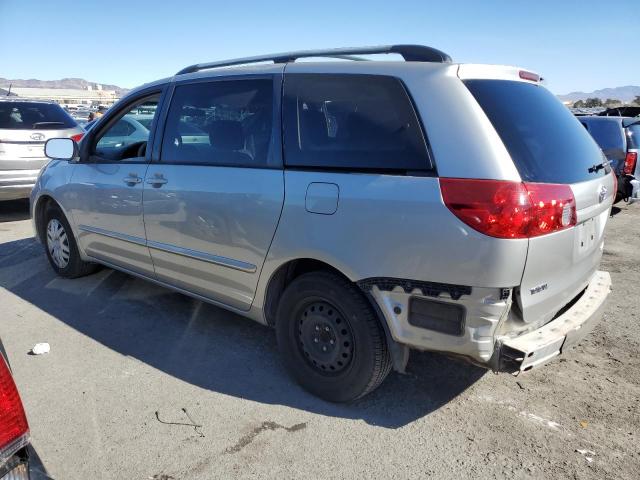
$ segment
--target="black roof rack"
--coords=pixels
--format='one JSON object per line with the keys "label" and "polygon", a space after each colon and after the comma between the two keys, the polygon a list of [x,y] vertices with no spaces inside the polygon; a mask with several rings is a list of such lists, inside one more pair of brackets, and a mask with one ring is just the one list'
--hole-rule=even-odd
{"label": "black roof rack", "polygon": [[355,56],[374,54],[389,54],[393,53],[401,55],[405,61],[451,63],[450,55],[431,47],[419,45],[389,45],[384,46],[341,48],[321,50],[309,50],[240,58],[192,65],[182,69],[176,75],[191,73],[207,69],[254,63],[271,61],[275,63],[282,63],[293,62],[298,59],[303,58],[318,57],[337,58],[351,60],[366,60]]}

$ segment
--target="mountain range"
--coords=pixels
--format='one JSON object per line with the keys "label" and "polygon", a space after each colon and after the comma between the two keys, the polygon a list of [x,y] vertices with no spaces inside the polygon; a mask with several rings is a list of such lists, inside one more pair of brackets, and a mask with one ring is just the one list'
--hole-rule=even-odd
{"label": "mountain range", "polygon": [[90,86],[95,89],[97,85],[101,85],[103,90],[114,90],[120,96],[129,90],[115,85],[104,84],[97,82],[92,82],[78,78],[65,78],[58,80],[19,79],[8,79],[0,77],[0,86],[7,90],[10,84],[14,87],[25,87],[54,88],[81,89],[86,90],[88,86]]}
{"label": "mountain range", "polygon": [[640,95],[640,86],[634,86],[631,85],[619,87],[599,89],[592,92],[573,92],[559,96],[557,97],[563,101],[569,101],[574,102],[580,100],[584,100],[588,98],[598,98],[602,100],[611,99],[615,99],[627,103],[633,101],[635,97]]}

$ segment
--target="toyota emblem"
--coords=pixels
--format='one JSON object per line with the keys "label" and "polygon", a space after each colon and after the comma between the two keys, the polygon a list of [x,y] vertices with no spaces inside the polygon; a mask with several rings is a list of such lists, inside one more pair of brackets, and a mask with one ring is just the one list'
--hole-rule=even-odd
{"label": "toyota emblem", "polygon": [[40,133],[34,133],[30,135],[30,138],[35,141],[40,141],[44,140],[45,137],[44,134]]}
{"label": "toyota emblem", "polygon": [[605,198],[607,194],[608,190],[604,185],[602,185],[599,187],[598,194],[598,199],[599,203],[602,203]]}

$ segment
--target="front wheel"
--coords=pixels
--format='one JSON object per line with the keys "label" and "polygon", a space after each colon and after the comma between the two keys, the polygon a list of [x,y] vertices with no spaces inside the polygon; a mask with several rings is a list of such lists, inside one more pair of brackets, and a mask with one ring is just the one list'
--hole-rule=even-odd
{"label": "front wheel", "polygon": [[385,334],[372,308],[359,290],[351,283],[339,276],[329,272],[311,272],[297,278],[285,289],[278,307],[276,331],[279,348],[285,364],[292,375],[305,389],[326,400],[336,402],[348,402],[362,397],[377,388],[386,377],[391,368],[391,361],[386,342]]}
{"label": "front wheel", "polygon": [[66,218],[60,208],[56,205],[52,205],[47,208],[45,215],[45,223],[44,240],[46,255],[52,267],[57,274],[66,278],[75,278],[93,273],[97,269],[97,265],[82,260],[79,253],[77,245],[70,226]]}

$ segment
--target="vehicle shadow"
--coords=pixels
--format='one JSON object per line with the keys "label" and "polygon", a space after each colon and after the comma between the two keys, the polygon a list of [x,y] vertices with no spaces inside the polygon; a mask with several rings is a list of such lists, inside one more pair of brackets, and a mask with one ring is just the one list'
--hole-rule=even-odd
{"label": "vehicle shadow", "polygon": [[56,277],[49,267],[39,245],[31,238],[0,244],[0,285],[83,334],[124,355],[128,355],[179,379],[209,390],[268,404],[278,404],[329,416],[363,420],[370,424],[388,428],[399,428],[443,406],[481,378],[486,370],[435,354],[412,352],[407,375],[392,373],[380,388],[360,401],[350,404],[331,404],[309,394],[292,381],[279,360],[274,332],[270,329],[226,311],[119,272],[106,268],[84,279],[67,280]]}
{"label": "vehicle shadow", "polygon": [[30,218],[29,205],[29,199],[20,199],[22,200],[0,201],[0,223],[26,220]]}

